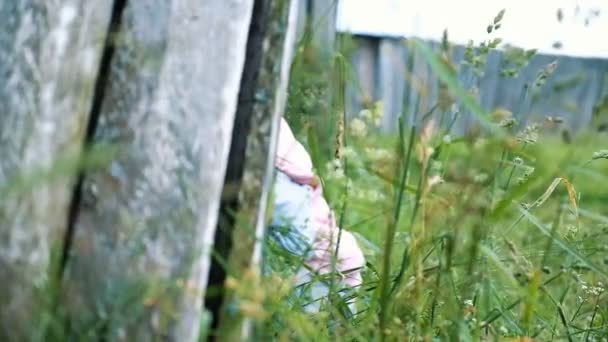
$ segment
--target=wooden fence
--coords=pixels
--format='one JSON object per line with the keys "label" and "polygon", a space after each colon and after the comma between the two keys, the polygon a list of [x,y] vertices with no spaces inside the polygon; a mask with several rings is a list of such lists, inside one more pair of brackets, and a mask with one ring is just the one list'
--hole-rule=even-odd
{"label": "wooden fence", "polygon": [[[44,1],[0,1],[0,280],[0,341],[87,339],[197,341],[201,329],[203,302],[223,192],[236,193],[237,214],[260,231],[270,183],[278,121],[283,112],[290,59],[296,28],[298,1],[250,0],[148,0]],[[263,231],[251,236],[226,225],[228,239],[237,239],[236,252],[223,250],[237,275],[246,268],[256,267]],[[218,312],[219,326],[231,339],[239,339],[250,330],[244,317]],[[242,162],[232,166],[232,176],[225,179],[229,159]],[[259,180],[242,186],[242,177]],[[223,300],[237,300],[228,292]],[[264,100],[252,94],[265,93]]]}
{"label": "wooden fence", "polygon": [[[501,71],[507,68],[505,53],[501,50],[491,50],[488,56],[483,76],[476,82],[471,68],[463,66],[459,68],[458,75],[461,85],[471,88],[476,85],[479,90],[479,100],[483,108],[490,111],[499,108],[507,109],[523,120],[553,116],[562,116],[571,130],[578,130],[590,124],[594,107],[608,94],[608,60],[538,54],[522,69],[517,77],[501,77]],[[407,40],[365,36],[354,36],[355,47],[350,59],[352,65],[353,75],[348,94],[348,113],[353,116],[371,102],[382,101],[384,108],[383,130],[387,132],[396,132],[398,115],[403,113],[410,119],[415,111],[422,113],[427,112],[437,101],[439,94],[437,76],[430,68],[423,58],[407,47]],[[541,88],[534,87],[534,83],[540,71],[556,60],[558,66]],[[462,132],[476,121],[471,115],[465,113],[456,123],[456,131]],[[465,54],[465,46],[453,46],[451,61],[460,66]],[[430,45],[439,51],[439,43],[429,42]],[[524,94],[526,84],[531,86],[526,97]]]}

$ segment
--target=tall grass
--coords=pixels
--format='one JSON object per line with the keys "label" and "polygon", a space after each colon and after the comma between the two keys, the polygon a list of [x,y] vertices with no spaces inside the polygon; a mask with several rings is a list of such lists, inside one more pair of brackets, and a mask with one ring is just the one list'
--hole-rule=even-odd
{"label": "tall grass", "polygon": [[[355,231],[368,260],[364,285],[353,294],[359,309],[351,316],[342,315],[339,301],[327,301],[319,314],[311,315],[300,310],[301,299],[287,286],[290,274],[302,263],[269,246],[270,264],[274,270],[266,282],[270,296],[259,324],[260,338],[264,340],[396,340],[497,340],[528,338],[540,341],[555,340],[606,340],[608,336],[608,300],[604,290],[608,275],[608,213],[604,204],[608,191],[608,161],[601,150],[606,148],[606,137],[582,131],[570,142],[555,134],[551,127],[562,124],[555,118],[537,122],[518,123],[516,118],[523,117],[525,94],[515,114],[501,108],[489,113],[480,106],[473,90],[476,81],[463,85],[456,76],[456,67],[439,51],[435,51],[423,42],[409,41],[410,47],[422,55],[452,99],[452,106],[443,106],[440,113],[411,113],[402,113],[398,135],[383,135],[377,127],[382,108],[374,106],[360,113],[348,113],[349,120],[345,125],[348,144],[342,153],[348,161],[348,170],[340,169],[330,146],[319,146],[321,141],[334,141],[317,135],[314,126],[336,127],[336,115],[299,113],[298,121],[304,122],[300,137],[307,144],[327,190],[332,207],[343,216],[343,228]],[[483,128],[482,132],[459,136],[450,131],[453,126],[448,111],[471,113]],[[315,94],[315,84],[291,85],[300,94]],[[298,102],[312,103],[323,99],[292,97],[290,108],[304,108]],[[539,71],[539,81],[551,77],[551,65]],[[295,64],[293,73],[306,72],[306,66]],[[476,56],[483,56],[485,50],[477,47],[471,51]],[[521,58],[530,59],[534,52],[524,52]],[[502,13],[492,23],[500,24]],[[511,77],[518,71],[509,69]],[[275,288],[284,289],[279,296]]]}

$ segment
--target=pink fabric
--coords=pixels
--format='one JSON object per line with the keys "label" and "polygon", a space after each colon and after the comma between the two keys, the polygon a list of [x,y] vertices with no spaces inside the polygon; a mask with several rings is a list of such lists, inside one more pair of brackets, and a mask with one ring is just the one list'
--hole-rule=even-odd
{"label": "pink fabric", "polygon": [[296,139],[286,121],[282,117],[281,119],[277,151],[275,164],[276,168],[290,176],[290,178],[300,184],[311,184],[314,180],[314,175],[312,171],[313,166],[312,161],[305,149]]}
{"label": "pink fabric", "polygon": [[[335,221],[335,217],[323,196],[322,186],[317,182],[313,170],[312,160],[302,145],[296,139],[286,121],[281,117],[281,121],[275,167],[289,176],[295,183],[312,185],[314,189],[312,200],[313,221],[318,231],[313,246],[312,256],[307,261],[307,265],[321,274],[326,274],[332,271],[332,261],[334,257],[336,243],[338,239],[339,229]],[[361,270],[364,266],[365,262],[363,254],[352,233],[342,229],[335,268],[342,273],[344,285],[353,287],[361,285]]]}

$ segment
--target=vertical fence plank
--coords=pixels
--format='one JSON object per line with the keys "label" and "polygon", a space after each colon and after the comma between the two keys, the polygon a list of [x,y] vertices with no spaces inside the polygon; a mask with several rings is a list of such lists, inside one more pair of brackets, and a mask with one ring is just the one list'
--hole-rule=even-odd
{"label": "vertical fence plank", "polygon": [[37,0],[0,1],[0,280],[0,341],[29,340],[33,322],[39,322],[48,309],[47,304],[41,297],[48,288],[50,281],[51,253],[60,251],[67,222],[68,212],[76,170],[75,160],[81,148],[87,124],[102,47],[107,31],[113,0],[101,0],[88,3],[72,0],[42,2]]}
{"label": "vertical fence plank", "polygon": [[[241,86],[241,95],[257,95],[252,102],[241,96],[239,111],[244,116],[238,117],[235,126],[245,120],[249,121],[249,130],[240,133],[247,134],[246,139],[241,139],[239,146],[232,145],[230,160],[242,168],[241,175],[242,179],[227,179],[226,185],[231,187],[233,181],[238,183],[236,214],[232,227],[219,227],[225,230],[229,229],[232,241],[230,254],[226,254],[228,258],[228,270],[230,275],[236,278],[246,278],[247,274],[254,275],[252,286],[258,286],[260,266],[265,235],[267,205],[274,176],[274,159],[280,117],[283,115],[286,101],[290,67],[297,33],[298,0],[267,0],[257,2],[252,24],[266,25],[262,39],[263,50],[260,62],[256,65],[247,65],[252,69],[246,69],[244,75],[259,74]],[[226,289],[222,305],[218,313],[219,319],[216,339],[224,341],[245,340],[251,338],[252,322],[239,310],[231,310],[244,299],[231,289]],[[248,49],[256,49],[252,43]]]}
{"label": "vertical fence plank", "polygon": [[336,30],[337,0],[308,0],[310,12],[308,14],[310,17],[313,41],[319,50],[319,58],[325,61],[330,61],[333,56],[336,36]]}
{"label": "vertical fence plank", "polygon": [[377,50],[378,48],[377,39],[369,37],[357,36],[353,39],[356,43],[356,48],[353,54],[352,61],[353,76],[354,82],[348,85],[349,103],[348,113],[353,117],[357,115],[360,110],[367,107],[376,100],[376,95],[377,91],[376,87],[378,77],[377,72]]}
{"label": "vertical fence plank", "polygon": [[94,140],[120,145],[120,153],[107,168],[86,176],[82,187],[83,197],[74,233],[72,254],[68,266],[65,283],[73,328],[98,332],[110,340],[156,340],[164,338],[174,341],[196,341],[200,330],[203,293],[207,281],[210,248],[215,230],[221,191],[225,172],[253,2],[249,0],[171,0],[129,0],[124,10]]}
{"label": "vertical fence plank", "polygon": [[380,40],[378,50],[379,94],[379,99],[383,102],[384,114],[381,127],[384,132],[392,132],[398,125],[398,119],[403,110],[402,106],[403,102],[404,85],[406,76],[405,71],[403,40],[391,38],[384,38]]}

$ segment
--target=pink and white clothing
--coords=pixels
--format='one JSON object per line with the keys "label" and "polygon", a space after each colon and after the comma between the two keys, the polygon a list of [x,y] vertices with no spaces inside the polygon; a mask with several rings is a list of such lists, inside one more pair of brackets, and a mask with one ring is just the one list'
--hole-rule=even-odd
{"label": "pink and white clothing", "polygon": [[[290,226],[297,230],[303,241],[309,244],[305,260],[305,266],[297,273],[297,285],[306,283],[312,280],[315,273],[322,275],[330,273],[335,269],[341,276],[336,278],[337,286],[354,288],[360,286],[362,281],[361,271],[366,262],[354,236],[346,230],[342,230],[335,260],[337,243],[340,230],[336,223],[334,215],[323,196],[323,189],[313,172],[312,160],[302,145],[297,141],[285,120],[281,119],[277,152],[275,166],[278,172],[275,187],[275,206],[271,228],[287,224],[287,220],[291,220]],[[279,237],[279,241],[284,247],[293,252],[298,252],[297,246],[289,242],[284,238]],[[317,289],[317,295],[322,296],[324,292]]]}

